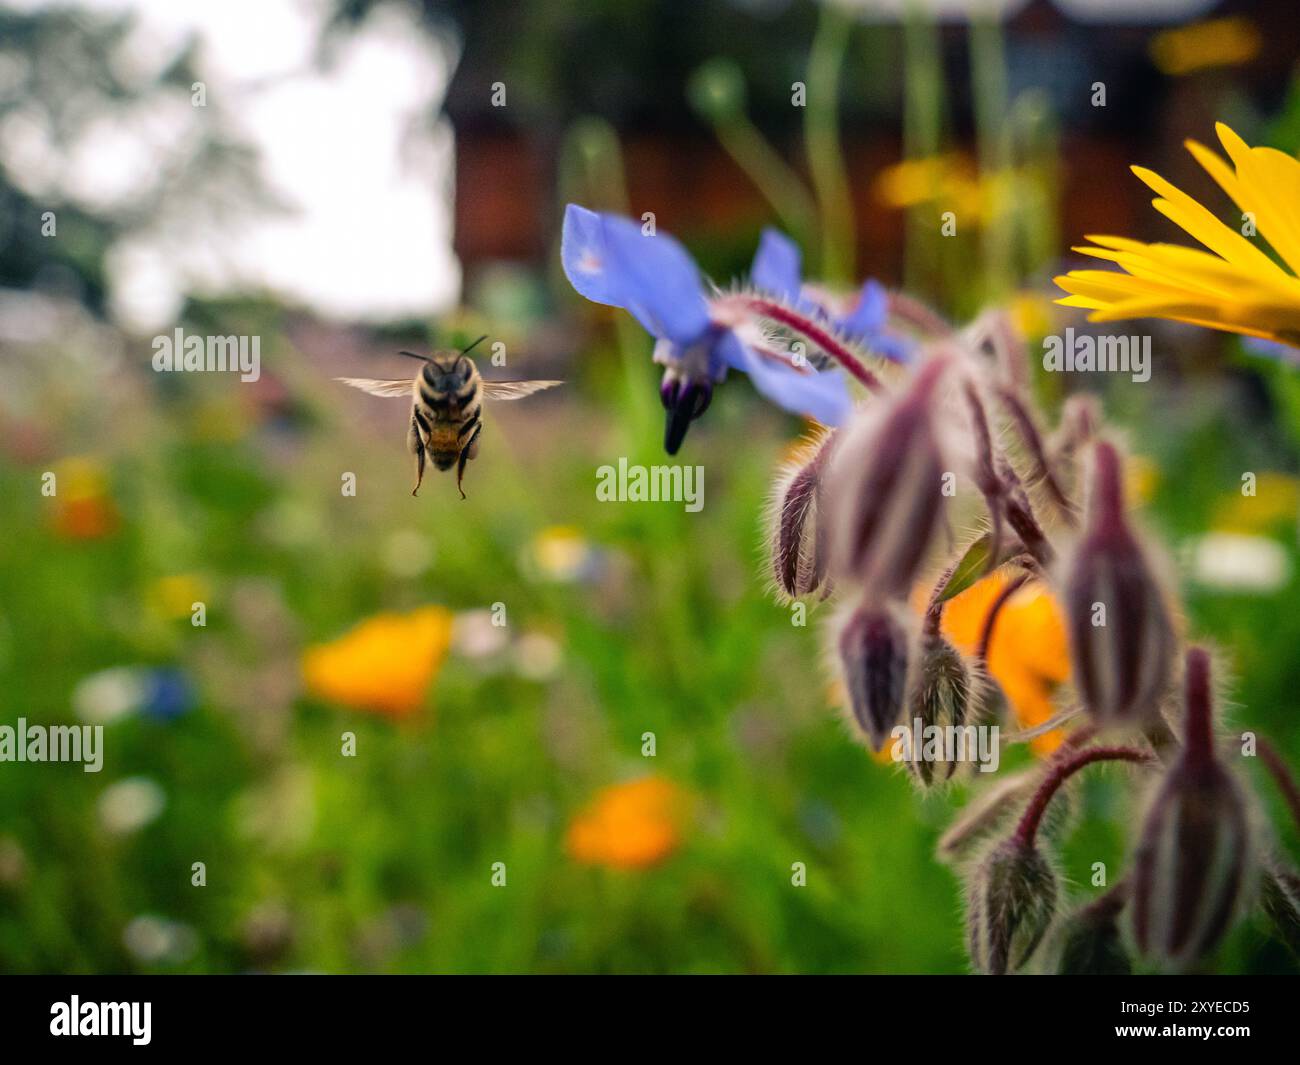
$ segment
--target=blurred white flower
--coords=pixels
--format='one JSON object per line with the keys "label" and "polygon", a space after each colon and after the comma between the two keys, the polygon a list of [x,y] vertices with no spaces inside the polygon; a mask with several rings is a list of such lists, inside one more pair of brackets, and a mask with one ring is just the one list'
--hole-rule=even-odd
{"label": "blurred white flower", "polygon": [[97,806],[100,823],[106,831],[115,834],[125,834],[138,830],[155,820],[162,812],[166,805],[166,797],[161,787],[154,781],[145,777],[133,777],[118,781],[111,785],[100,795]]}
{"label": "blurred white flower", "polygon": [[513,649],[515,670],[522,676],[533,681],[545,681],[551,679],[558,673],[562,660],[562,653],[559,643],[545,633],[527,633],[519,639]]}
{"label": "blurred white flower", "polygon": [[197,946],[197,934],[188,925],[155,915],[142,915],[133,919],[125,928],[123,934],[123,944],[132,957],[145,964],[180,963],[191,957]]}
{"label": "blurred white flower", "polygon": [[1225,590],[1259,592],[1272,592],[1284,586],[1290,580],[1291,564],[1287,552],[1279,543],[1264,537],[1222,532],[1206,534],[1193,543],[1191,551],[1191,567],[1194,578],[1201,584]]}
{"label": "blurred white flower", "polygon": [[452,649],[455,654],[471,659],[481,659],[490,657],[504,650],[509,640],[506,626],[494,624],[492,611],[484,609],[458,613],[453,620]]}
{"label": "blurred white flower", "polygon": [[142,704],[147,694],[147,676],[145,671],[137,667],[117,667],[92,674],[82,679],[73,690],[72,700],[74,711],[82,721],[92,724],[108,724],[128,715]]}

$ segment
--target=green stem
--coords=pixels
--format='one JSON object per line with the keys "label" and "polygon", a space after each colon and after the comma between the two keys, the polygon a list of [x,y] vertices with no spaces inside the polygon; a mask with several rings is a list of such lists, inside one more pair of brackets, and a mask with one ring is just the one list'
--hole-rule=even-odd
{"label": "green stem", "polygon": [[805,116],[805,138],[811,176],[817,198],[821,223],[822,275],[829,283],[852,283],[855,270],[855,219],[839,132],[839,81],[852,25],[848,15],[831,4],[822,4],[809,59]]}

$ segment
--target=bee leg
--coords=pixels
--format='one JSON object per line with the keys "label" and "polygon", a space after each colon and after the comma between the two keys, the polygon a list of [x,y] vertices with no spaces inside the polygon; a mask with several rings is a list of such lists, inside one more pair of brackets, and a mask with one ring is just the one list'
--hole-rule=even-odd
{"label": "bee leg", "polygon": [[474,431],[460,453],[457,472],[457,486],[462,499],[466,498],[461,485],[465,468],[468,461],[473,456],[472,451],[481,431],[481,423],[475,427]]}
{"label": "bee leg", "polygon": [[416,482],[412,492],[413,496],[417,495],[423,476],[425,464],[425,449],[417,416],[413,415],[408,432],[408,449],[415,455],[416,463]]}

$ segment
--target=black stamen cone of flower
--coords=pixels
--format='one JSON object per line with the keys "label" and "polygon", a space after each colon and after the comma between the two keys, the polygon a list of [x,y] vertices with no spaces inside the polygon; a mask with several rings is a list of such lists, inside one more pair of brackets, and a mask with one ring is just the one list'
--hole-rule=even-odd
{"label": "black stamen cone of flower", "polygon": [[[947,735],[947,729],[963,730],[976,706],[977,679],[959,651],[938,633],[926,633],[922,637],[915,678],[907,698],[904,725],[915,726],[914,733],[919,741],[931,727],[943,730],[936,735]],[[961,745],[942,742],[933,745],[933,750],[922,741],[920,750],[912,750],[905,763],[914,780],[923,788],[951,778],[960,765],[973,759],[976,751],[961,749],[967,746],[964,730],[951,733],[961,739]]]}
{"label": "black stamen cone of flower", "polygon": [[880,415],[862,417],[849,427],[837,445],[827,479],[832,574],[838,583],[853,584],[875,599],[900,598],[909,592],[943,516],[943,477],[947,468],[940,446],[934,411],[936,389],[951,360],[941,353],[922,365],[908,390]]}
{"label": "black stamen cone of flower", "polygon": [[1130,975],[1132,964],[1121,938],[1118,920],[1126,899],[1126,891],[1119,890],[1106,893],[1094,902],[1080,908],[1067,919],[1060,931],[1060,953],[1057,963],[1057,973],[1064,975]]}
{"label": "black stamen cone of flower", "polygon": [[676,369],[670,367],[665,373],[660,386],[661,401],[667,412],[664,447],[668,455],[675,455],[680,448],[690,424],[707,410],[712,398],[713,386],[709,380],[683,378]]}
{"label": "black stamen cone of flower", "polygon": [[972,964],[982,973],[1002,975],[1020,968],[1027,962],[1043,939],[1056,912],[1058,892],[1057,878],[1050,865],[1038,848],[1016,835],[995,846],[975,869],[968,884],[967,917],[968,948]]}
{"label": "black stamen cone of flower", "polygon": [[771,564],[778,590],[785,597],[792,600],[811,594],[823,586],[826,580],[827,558],[825,522],[821,504],[821,482],[833,436],[829,434],[814,443],[810,458],[806,452],[778,481],[771,507],[772,530],[770,537]]}
{"label": "black stamen cone of flower", "polygon": [[1125,519],[1120,455],[1110,443],[1100,441],[1094,448],[1094,465],[1086,532],[1063,581],[1076,686],[1084,706],[1099,724],[1153,720],[1158,715],[1160,698],[1168,685],[1175,652],[1175,639],[1165,600],[1142,548]]}
{"label": "black stamen cone of flower", "polygon": [[1237,782],[1215,756],[1209,656],[1203,648],[1191,648],[1186,656],[1184,748],[1159,786],[1142,826],[1133,871],[1133,926],[1136,943],[1143,954],[1172,968],[1184,968],[1214,948],[1227,930],[1244,888],[1250,843],[1246,800]]}
{"label": "black stamen cone of flower", "polygon": [[880,751],[900,717],[907,687],[910,651],[908,631],[888,606],[879,608],[863,605],[853,613],[840,634],[838,644],[842,670],[853,719],[873,751]]}

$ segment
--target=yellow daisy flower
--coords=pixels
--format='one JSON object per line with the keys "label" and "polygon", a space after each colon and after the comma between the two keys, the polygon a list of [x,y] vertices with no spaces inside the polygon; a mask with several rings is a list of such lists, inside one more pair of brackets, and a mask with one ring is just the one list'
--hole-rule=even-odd
{"label": "yellow daisy flower", "polygon": [[[1242,212],[1242,228],[1238,230],[1223,223],[1207,208],[1152,171],[1134,165],[1133,172],[1156,193],[1155,208],[1203,244],[1206,250],[1162,243],[1148,244],[1119,236],[1088,236],[1093,245],[1074,249],[1080,253],[1116,263],[1124,271],[1076,270],[1054,280],[1068,295],[1057,302],[1091,310],[1090,321],[1103,322],[1153,316],[1300,346],[1300,177],[1300,160],[1272,148],[1250,146],[1221,122],[1215,128],[1231,162],[1193,140],[1186,147]],[[1282,262],[1278,263],[1244,234],[1259,232]]]}

